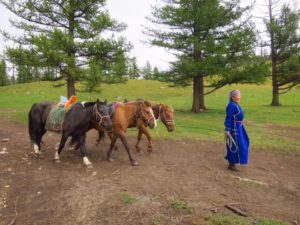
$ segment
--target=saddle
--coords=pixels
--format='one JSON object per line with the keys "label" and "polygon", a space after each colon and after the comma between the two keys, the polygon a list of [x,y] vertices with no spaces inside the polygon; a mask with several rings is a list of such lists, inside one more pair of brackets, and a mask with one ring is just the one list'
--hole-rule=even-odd
{"label": "saddle", "polygon": [[46,121],[45,128],[50,131],[57,133],[60,133],[62,129],[62,125],[65,115],[70,109],[73,104],[73,103],[77,101],[77,96],[71,96],[69,100],[63,96],[61,96],[61,100],[60,100],[59,104],[53,106],[53,107],[49,113],[49,114]]}
{"label": "saddle", "polygon": [[118,107],[124,104],[125,103],[117,102],[112,102],[112,103],[108,105],[109,109],[109,115],[112,116],[115,112]]}

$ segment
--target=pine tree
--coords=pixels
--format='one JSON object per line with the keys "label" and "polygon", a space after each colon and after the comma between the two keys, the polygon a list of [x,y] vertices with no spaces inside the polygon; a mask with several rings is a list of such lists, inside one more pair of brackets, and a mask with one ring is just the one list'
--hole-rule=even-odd
{"label": "pine tree", "polygon": [[[0,0],[0,2],[22,20],[12,22],[12,25],[24,31],[24,37],[15,37],[3,32],[4,36],[9,39],[21,44],[27,49],[34,51],[38,57],[40,65],[54,67],[60,69],[60,74],[67,82],[67,93],[68,97],[75,94],[75,81],[84,78],[85,69],[88,65],[90,60],[95,60],[103,64],[113,63],[117,60],[120,60],[120,52],[123,54],[129,50],[131,46],[122,38],[115,38],[112,32],[118,32],[124,30],[126,26],[111,18],[105,8],[105,0],[88,0],[84,1],[74,0],[65,0],[67,1],[55,0],[42,1],[34,0]],[[106,31],[106,37],[102,34]],[[19,57],[16,53],[14,57]]]}
{"label": "pine tree", "polygon": [[268,19],[264,18],[264,20],[269,38],[270,56],[272,64],[272,70],[271,74],[272,78],[272,99],[271,106],[280,106],[279,95],[288,92],[295,86],[300,84],[300,36],[298,32],[300,19],[300,11],[294,11],[287,5],[282,6],[279,14],[274,14],[275,9],[278,8],[280,1],[275,1],[269,0],[267,7],[268,7]]}
{"label": "pine tree", "polygon": [[228,84],[249,82],[254,83],[264,82],[267,71],[267,67],[262,59],[255,57],[254,48],[256,37],[252,26],[247,19],[241,20],[244,13],[248,8],[240,7],[240,0],[229,0],[225,1],[215,0],[186,0],[182,1],[172,0],[162,0],[162,5],[153,6],[152,16],[148,18],[155,26],[154,28],[147,27],[144,32],[150,37],[150,43],[167,49],[175,55],[176,61],[171,63],[171,69],[163,76],[169,81],[181,86],[193,85],[193,100],[192,111],[196,113],[205,110],[204,95],[208,94]]}
{"label": "pine tree", "polygon": [[2,59],[0,63],[0,86],[5,86],[9,84],[8,79],[6,68],[6,63],[4,59]]}
{"label": "pine tree", "polygon": [[129,78],[132,79],[138,79],[140,76],[140,71],[137,65],[136,58],[134,57],[130,59],[129,65],[129,69],[128,74],[129,72]]}
{"label": "pine tree", "polygon": [[146,67],[142,68],[143,79],[147,80],[151,80],[153,78],[152,75],[153,77],[152,71],[152,67],[149,61],[147,61],[145,66]]}
{"label": "pine tree", "polygon": [[153,79],[156,80],[161,80],[161,76],[162,76],[160,71],[159,71],[158,67],[155,66],[153,69],[152,75],[153,73]]}

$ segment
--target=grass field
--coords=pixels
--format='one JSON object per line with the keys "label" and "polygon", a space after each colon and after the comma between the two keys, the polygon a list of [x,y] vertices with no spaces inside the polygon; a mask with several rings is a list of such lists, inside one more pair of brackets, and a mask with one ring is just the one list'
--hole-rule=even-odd
{"label": "grass field", "polygon": [[[120,97],[121,102],[125,98],[130,99],[143,98],[155,102],[173,105],[175,113],[176,128],[174,132],[168,133],[161,122],[159,127],[152,131],[155,138],[187,138],[205,140],[223,141],[223,137],[225,110],[228,100],[228,92],[233,89],[241,89],[243,98],[241,104],[245,114],[245,125],[251,140],[252,147],[260,149],[281,150],[300,152],[300,136],[299,132],[300,126],[300,89],[295,89],[288,93],[280,96],[282,106],[278,107],[270,107],[272,87],[268,84],[259,86],[253,85],[239,85],[226,87],[205,97],[207,111],[199,114],[195,114],[190,111],[192,102],[192,88],[170,88],[167,84],[156,81],[135,80],[131,80],[124,84],[101,85],[101,92],[91,94],[84,92],[77,92],[80,101],[94,100],[97,98],[106,99],[110,102],[115,101]],[[60,95],[66,95],[66,86],[55,88],[51,82],[36,82],[28,84],[20,84],[4,87],[0,87],[0,115],[23,123],[27,123],[27,113],[33,103],[46,100],[58,102]],[[287,131],[287,135],[282,135],[282,131]],[[83,89],[79,83],[77,89]],[[129,133],[136,133],[134,129]]]}

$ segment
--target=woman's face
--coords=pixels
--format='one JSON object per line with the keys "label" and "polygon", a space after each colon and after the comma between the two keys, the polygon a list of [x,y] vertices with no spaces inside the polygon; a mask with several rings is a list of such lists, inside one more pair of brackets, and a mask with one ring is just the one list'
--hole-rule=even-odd
{"label": "woman's face", "polygon": [[232,98],[233,101],[237,103],[239,103],[241,99],[241,94],[237,94],[239,95],[234,95]]}

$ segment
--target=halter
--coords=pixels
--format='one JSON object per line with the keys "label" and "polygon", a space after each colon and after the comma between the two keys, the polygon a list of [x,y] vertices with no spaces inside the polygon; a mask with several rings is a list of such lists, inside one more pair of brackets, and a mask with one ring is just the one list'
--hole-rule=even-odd
{"label": "halter", "polygon": [[107,118],[111,118],[110,117],[109,115],[105,116],[102,116],[99,112],[97,106],[97,104],[95,104],[93,108],[93,110],[96,116],[96,120],[98,118],[99,120],[98,124],[101,125],[101,124],[103,120],[103,119]]}
{"label": "halter", "polygon": [[[175,121],[173,120],[164,120],[164,122],[168,125],[175,125]],[[161,120],[161,105],[159,105],[159,116],[157,120]]]}

